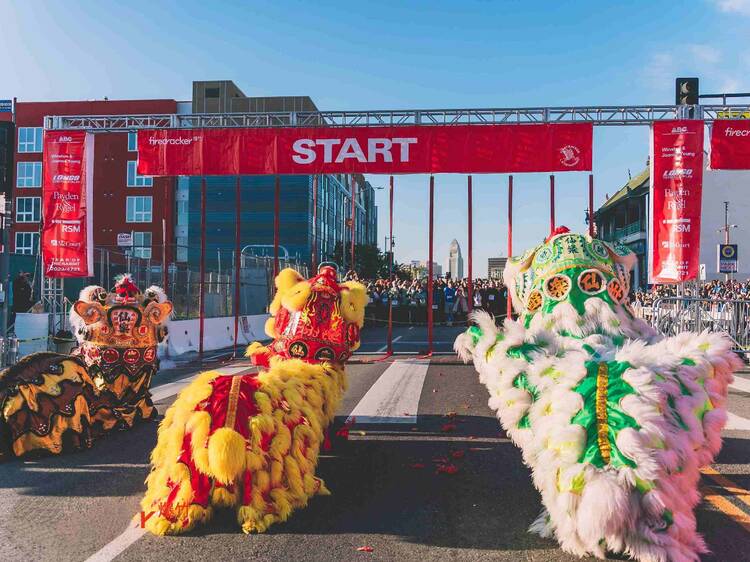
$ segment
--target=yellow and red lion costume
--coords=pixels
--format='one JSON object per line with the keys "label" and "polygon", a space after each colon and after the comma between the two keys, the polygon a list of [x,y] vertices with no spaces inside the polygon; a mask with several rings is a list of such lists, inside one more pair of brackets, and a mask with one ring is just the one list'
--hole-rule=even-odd
{"label": "yellow and red lion costume", "polygon": [[331,422],[347,384],[344,363],[358,346],[367,297],[365,288],[357,282],[337,283],[335,269],[323,265],[316,277],[306,281],[292,269],[282,270],[275,280],[277,292],[270,306],[271,315],[265,329],[273,341],[268,347],[255,342],[249,346],[246,353],[260,369],[258,373],[232,376],[211,371],[200,374],[178,397],[160,425],[157,444],[151,455],[152,470],[147,479],[147,491],[142,503],[146,529],[157,535],[183,533],[211,517],[214,507],[236,508],[238,522],[246,533],[263,532],[273,523],[285,521],[295,509],[304,507],[313,495],[329,493],[321,479],[315,476],[318,455],[327,425]]}

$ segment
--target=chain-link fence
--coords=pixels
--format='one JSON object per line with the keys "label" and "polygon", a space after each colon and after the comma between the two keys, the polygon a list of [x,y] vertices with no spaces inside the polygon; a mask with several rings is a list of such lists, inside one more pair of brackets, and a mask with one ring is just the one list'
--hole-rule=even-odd
{"label": "chain-link fence", "polygon": [[[164,260],[151,257],[152,247],[123,248],[108,246],[97,246],[94,250],[94,268],[92,277],[82,278],[72,278],[43,283],[33,282],[33,302],[42,301],[46,310],[59,317],[65,314],[65,302],[74,302],[83,288],[89,285],[99,285],[111,290],[119,275],[129,273],[138,287],[143,290],[152,285],[163,287],[169,299],[174,303],[174,319],[188,319],[200,317],[201,272],[199,263],[167,261],[165,270]],[[236,279],[239,273],[239,315],[264,314],[272,297],[273,285],[274,259],[268,256],[241,255],[239,272],[235,268],[235,249],[214,248],[206,253],[204,288],[204,317],[231,316],[235,314]],[[303,275],[308,276],[308,265],[295,258],[280,256],[279,268],[293,267]],[[36,266],[30,263],[25,265],[26,270],[39,271],[39,256],[17,256],[26,260],[36,260]],[[181,248],[175,247],[166,255],[178,255]],[[55,330],[61,329],[61,325],[56,325]]]}
{"label": "chain-link fence", "polygon": [[[235,249],[214,248],[207,252],[204,283],[204,317],[230,316],[235,314],[236,281],[239,274],[239,315],[264,314],[272,296],[274,261],[272,257],[241,254],[239,261],[239,272],[235,268]],[[142,290],[151,285],[163,286],[175,307],[174,315],[176,319],[197,318],[200,314],[201,273],[199,264],[185,262],[181,263],[169,262],[165,272],[161,260],[143,257],[146,252],[138,248],[128,251],[100,247],[95,249],[96,262],[94,280],[104,287],[111,287],[118,275],[128,272],[132,275],[134,283]],[[279,257],[279,268],[292,267],[307,276],[307,265],[293,258]]]}

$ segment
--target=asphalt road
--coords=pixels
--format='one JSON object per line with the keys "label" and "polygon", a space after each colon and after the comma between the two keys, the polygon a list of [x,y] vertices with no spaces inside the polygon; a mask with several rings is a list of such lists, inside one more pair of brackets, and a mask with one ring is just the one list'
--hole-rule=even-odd
{"label": "asphalt road", "polygon": [[[422,325],[407,326],[403,325],[395,325],[393,331],[393,350],[397,353],[407,353],[424,354],[428,348],[428,331],[426,326]],[[388,334],[387,327],[381,323],[366,325],[362,333],[360,352],[378,353],[383,352],[387,349]],[[452,326],[442,325],[435,325],[433,332],[433,351],[440,353],[452,353],[455,339],[466,327],[466,322],[456,322]]]}
{"label": "asphalt road", "polygon": [[[447,363],[445,357],[428,361],[398,357],[396,361],[349,365],[350,386],[335,423],[342,426],[353,413],[357,420],[347,440],[335,439],[333,449],[321,456],[319,471],[334,495],[313,499],[308,507],[263,535],[244,536],[228,511],[185,537],[155,537],[143,534],[134,520],[148,470],[148,456],[155,442],[156,424],[143,424],[134,430],[107,437],[90,450],[72,455],[0,464],[0,561],[33,560],[79,561],[84,560],[212,560],[359,560],[398,561],[452,560],[551,561],[576,560],[558,550],[556,543],[525,532],[542,506],[518,451],[507,439],[486,404],[488,396],[471,367]],[[704,559],[714,561],[750,560],[750,424],[750,375],[742,375],[733,389],[729,407],[741,429],[726,432],[724,447],[713,469],[719,474],[703,478],[711,500],[703,503],[698,512],[699,525],[714,553]],[[186,380],[198,370],[193,363],[159,374],[154,391],[160,411],[164,411]],[[221,366],[234,372],[247,367],[238,362]],[[401,330],[396,333],[407,341],[424,341]],[[456,467],[445,473],[437,469],[440,465]],[[371,553],[356,550],[361,547],[372,547]]]}

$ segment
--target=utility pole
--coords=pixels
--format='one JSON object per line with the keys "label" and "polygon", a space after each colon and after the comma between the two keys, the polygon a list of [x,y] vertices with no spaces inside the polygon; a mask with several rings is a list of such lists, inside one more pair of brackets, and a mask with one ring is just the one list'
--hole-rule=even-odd
{"label": "utility pole", "polygon": [[[724,201],[725,215],[725,219],[724,226],[716,232],[724,232],[724,244],[729,244],[730,242],[729,232],[730,228],[737,228],[738,225],[734,224],[729,224],[728,220],[729,206],[729,201]],[[730,274],[725,273],[725,282],[729,280]]]}
{"label": "utility pole", "polygon": [[0,335],[6,342],[9,316],[10,284],[10,258],[11,202],[9,198],[5,198],[3,207],[0,210],[0,227],[2,227],[2,239],[3,251],[0,257],[0,281],[3,293],[2,312],[0,319]]}

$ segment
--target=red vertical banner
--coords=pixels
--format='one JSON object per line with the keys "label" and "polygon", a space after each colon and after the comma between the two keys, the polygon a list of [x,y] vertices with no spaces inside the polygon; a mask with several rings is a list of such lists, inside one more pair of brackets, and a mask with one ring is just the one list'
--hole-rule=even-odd
{"label": "red vertical banner", "polygon": [[91,206],[93,202],[93,135],[80,131],[45,131],[43,155],[42,234],[41,241],[45,277],[87,277],[93,275],[93,218]]}
{"label": "red vertical banner", "polygon": [[676,283],[695,278],[699,269],[703,160],[704,122],[700,120],[655,121],[652,126],[650,162],[651,174],[650,207],[649,276],[649,283]]}

